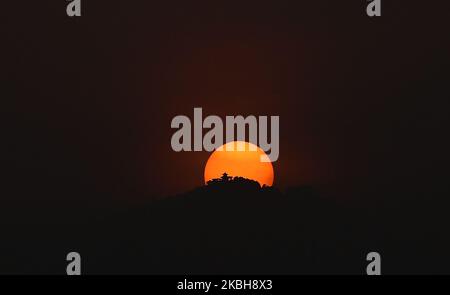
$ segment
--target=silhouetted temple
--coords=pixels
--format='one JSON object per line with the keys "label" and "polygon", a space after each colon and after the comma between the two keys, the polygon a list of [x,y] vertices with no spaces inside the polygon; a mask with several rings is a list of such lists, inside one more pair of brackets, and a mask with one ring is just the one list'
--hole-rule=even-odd
{"label": "silhouetted temple", "polygon": [[229,176],[225,171],[222,176],[219,178],[212,179],[207,182],[207,187],[212,188],[219,188],[224,189],[222,188],[230,189],[259,190],[261,189],[261,185],[257,181],[237,176],[233,177]]}

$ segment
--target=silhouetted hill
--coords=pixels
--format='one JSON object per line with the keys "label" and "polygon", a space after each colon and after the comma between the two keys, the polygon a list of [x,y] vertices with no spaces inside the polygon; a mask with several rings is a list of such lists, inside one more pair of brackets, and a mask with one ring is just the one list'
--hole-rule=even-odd
{"label": "silhouetted hill", "polygon": [[[375,244],[371,241],[366,228],[361,228],[361,219],[350,213],[347,208],[341,207],[332,202],[321,199],[308,187],[291,188],[285,195],[274,188],[255,186],[253,181],[240,179],[226,183],[203,186],[190,192],[161,200],[144,209],[135,211],[120,218],[115,217],[107,227],[113,230],[104,237],[112,242],[106,244],[117,246],[118,257],[128,257],[123,262],[111,264],[110,255],[106,255],[96,271],[119,273],[126,271],[134,273],[205,274],[217,273],[236,274],[298,274],[321,273],[363,273],[366,265],[365,255]],[[92,257],[101,257],[101,249]],[[94,244],[99,245],[105,242],[104,238]],[[106,233],[105,228],[97,231]]]}
{"label": "silhouetted hill", "polygon": [[[1,272],[34,273],[65,273],[65,255],[70,251],[79,251],[83,259],[83,272],[94,274],[303,274],[364,274],[367,263],[365,259],[368,252],[376,251],[382,254],[384,273],[422,273],[445,272],[448,240],[435,236],[431,237],[426,230],[416,226],[411,234],[404,226],[407,222],[399,219],[419,211],[420,204],[402,207],[406,215],[396,215],[395,205],[363,205],[353,201],[351,207],[347,201],[327,198],[319,195],[310,187],[298,187],[289,189],[284,193],[272,187],[261,187],[251,181],[238,178],[229,182],[209,184],[186,193],[152,202],[145,206],[113,211],[80,212],[75,220],[69,220],[62,231],[60,226],[39,224],[26,227],[12,244],[10,236],[3,244],[4,253],[10,260],[3,261]],[[29,245],[34,245],[31,253]]]}

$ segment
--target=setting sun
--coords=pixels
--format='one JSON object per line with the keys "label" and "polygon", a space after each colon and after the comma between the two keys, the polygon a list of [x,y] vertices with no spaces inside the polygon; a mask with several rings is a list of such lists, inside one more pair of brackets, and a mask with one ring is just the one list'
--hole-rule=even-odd
{"label": "setting sun", "polygon": [[212,153],[207,162],[204,173],[205,183],[212,179],[221,177],[224,172],[233,177],[238,176],[258,181],[261,186],[263,185],[272,186],[274,179],[274,172],[272,164],[269,160],[265,162],[260,160],[268,156],[262,149],[251,143],[234,141],[221,146]]}

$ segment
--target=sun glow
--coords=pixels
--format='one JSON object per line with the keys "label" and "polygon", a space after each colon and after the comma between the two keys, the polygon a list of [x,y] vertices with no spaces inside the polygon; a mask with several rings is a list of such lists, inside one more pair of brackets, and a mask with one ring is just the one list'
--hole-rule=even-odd
{"label": "sun glow", "polygon": [[251,143],[234,141],[235,142],[230,142],[220,147],[213,152],[206,163],[204,175],[205,184],[212,179],[221,177],[224,172],[233,177],[238,176],[258,181],[261,186],[263,185],[272,186],[274,179],[274,172],[272,164],[269,160],[265,162],[260,159],[268,157],[262,149]]}

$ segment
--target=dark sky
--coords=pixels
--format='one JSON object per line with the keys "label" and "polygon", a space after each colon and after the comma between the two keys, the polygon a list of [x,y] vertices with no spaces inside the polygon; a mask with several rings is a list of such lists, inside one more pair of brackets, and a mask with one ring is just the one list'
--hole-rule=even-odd
{"label": "dark sky", "polygon": [[290,186],[308,184],[333,195],[371,199],[384,190],[396,190],[411,193],[448,190],[448,132],[450,43],[448,7],[423,1],[383,1],[382,18],[369,18],[365,12],[366,1],[135,1],[82,1],[82,17],[70,19],[65,12],[66,0],[52,1],[9,1],[2,5],[1,46],[1,68],[2,158],[5,182],[3,200],[10,204],[63,204],[70,200],[88,203],[102,203],[106,200],[131,201],[182,192],[202,184],[204,166],[208,157],[206,152],[174,153],[170,146],[172,117],[181,114],[192,116],[194,107],[202,107],[206,115],[280,115],[280,159],[274,164],[276,184],[283,189]]}

